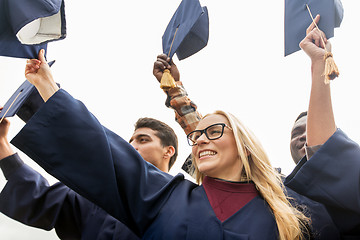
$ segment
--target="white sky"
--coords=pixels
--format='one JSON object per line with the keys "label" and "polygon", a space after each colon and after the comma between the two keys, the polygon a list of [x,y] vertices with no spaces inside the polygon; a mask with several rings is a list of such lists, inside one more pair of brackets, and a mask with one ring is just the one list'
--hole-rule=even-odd
{"label": "white sky", "polygon": [[[208,46],[198,53],[180,63],[175,56],[175,61],[181,73],[181,78],[191,98],[198,106],[199,111],[204,114],[220,109],[232,112],[250,128],[260,140],[265,148],[274,166],[282,168],[284,173],[288,175],[294,166],[289,149],[290,130],[295,119],[299,113],[307,109],[310,87],[310,62],[306,54],[300,51],[285,58],[283,49],[284,39],[283,28],[284,2],[264,0],[252,1],[234,1],[228,0],[216,1],[201,0],[202,5],[208,7],[210,22],[210,34]],[[102,0],[101,2],[90,0],[85,3],[81,1],[66,1],[67,39],[48,44],[48,60],[57,60],[52,69],[55,79],[62,87],[84,103],[104,125],[128,140],[133,132],[133,125],[138,118],[147,116],[159,119],[172,126],[178,135],[180,152],[177,163],[170,173],[177,173],[191,149],[187,144],[183,131],[174,120],[174,113],[164,106],[165,96],[152,74],[153,62],[162,50],[161,37],[180,0],[164,1],[158,0],[118,1]],[[332,83],[333,104],[337,125],[345,131],[354,141],[360,142],[360,114],[358,110],[360,103],[359,87],[360,83],[358,74],[360,50],[357,42],[360,37],[359,23],[360,19],[359,13],[360,1],[343,0],[344,16],[341,28],[335,30],[335,38],[332,39],[334,59],[340,70],[340,77]],[[0,104],[4,104],[12,94],[24,80],[25,60],[0,57]],[[10,240],[27,239],[45,240],[58,239],[54,231],[48,232],[31,228],[16,222],[0,214],[0,239]],[[16,117],[12,119],[9,140],[25,125],[20,119]],[[56,181],[25,156],[21,155],[25,161],[47,177],[52,184]],[[1,173],[0,180],[0,188],[4,186],[6,182]]]}

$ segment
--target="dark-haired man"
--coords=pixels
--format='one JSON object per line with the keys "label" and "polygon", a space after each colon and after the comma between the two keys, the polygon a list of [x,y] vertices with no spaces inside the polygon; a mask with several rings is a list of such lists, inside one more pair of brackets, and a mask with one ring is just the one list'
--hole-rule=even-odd
{"label": "dark-haired man", "polygon": [[172,128],[166,124],[158,120],[151,118],[140,118],[135,124],[135,130],[129,142],[140,154],[145,160],[151,163],[164,172],[168,172],[175,162],[178,153],[177,149],[178,145],[177,137]]}
{"label": "dark-haired man", "polygon": [[306,130],[307,112],[303,112],[299,114],[299,115],[296,119],[293,126],[291,131],[290,148],[291,155],[295,164],[299,164],[298,163],[305,155],[306,132]]}

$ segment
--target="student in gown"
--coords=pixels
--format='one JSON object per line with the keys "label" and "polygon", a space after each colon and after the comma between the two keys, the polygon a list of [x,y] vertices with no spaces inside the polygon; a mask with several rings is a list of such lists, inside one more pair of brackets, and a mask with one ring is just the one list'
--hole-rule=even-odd
{"label": "student in gown", "polygon": [[[44,177],[26,164],[20,158],[20,156],[13,151],[7,139],[7,135],[10,123],[6,118],[0,125],[0,166],[7,180],[6,184],[0,195],[0,211],[11,218],[27,225],[47,230],[55,229],[56,233],[60,239],[132,239],[140,239],[123,224],[108,214],[102,209],[73,191],[60,182],[50,185]],[[134,133],[130,140],[130,144],[142,155],[145,160],[153,164],[166,173],[171,167],[175,161],[177,156],[177,137],[173,130],[167,125],[158,120],[150,118],[141,118],[136,122]]]}
{"label": "student in gown", "polygon": [[[333,112],[331,98],[330,84],[324,84],[324,76],[322,76],[324,69],[324,47],[320,40],[320,33],[326,39],[325,35],[317,30],[314,26],[310,26],[307,32],[307,37],[301,42],[300,46],[309,56],[311,60],[312,78],[312,85],[308,112],[307,127],[307,157],[304,157],[296,168],[288,177],[286,181],[287,185],[296,191],[324,204],[343,235],[345,234],[353,239],[358,239],[360,235],[360,184],[359,180],[360,172],[360,150],[359,145],[347,137],[345,133],[336,127]],[[319,15],[315,20],[319,22]]]}
{"label": "student in gown", "polygon": [[[46,103],[13,140],[13,144],[26,153],[50,173],[125,223],[140,236],[147,239],[241,239],[249,238],[260,239],[289,239],[310,238],[306,229],[310,219],[290,204],[284,193],[281,178],[271,165],[261,145],[247,128],[232,115],[220,111],[206,116],[200,121],[195,131],[188,135],[189,142],[193,147],[193,153],[196,165],[198,180],[204,182],[200,186],[184,179],[183,175],[179,174],[174,177],[160,171],[152,165],[145,162],[137,152],[123,139],[101,125],[80,101],[74,99],[64,90],[55,86],[50,71],[41,52],[38,60],[30,60],[26,68],[26,76],[37,88]],[[70,131],[66,134],[60,132],[65,127]],[[85,139],[94,139],[90,143]],[[101,183],[94,179],[102,179]]]}
{"label": "student in gown", "polygon": [[[175,81],[176,86],[170,89],[164,90],[167,97],[165,105],[174,110],[176,120],[187,134],[194,130],[202,117],[197,108],[197,106],[189,97],[180,78],[179,70],[172,60],[164,54],[160,54],[154,63],[153,74],[159,83],[161,80],[164,69],[169,69]],[[341,239],[338,230],[332,221],[325,207],[321,204],[296,193],[290,189],[287,189],[287,196],[297,200],[291,203],[298,206],[305,206],[306,210],[311,218],[311,229],[314,234],[314,238],[319,239]],[[295,121],[291,133],[290,149],[293,161],[297,164],[305,154],[306,126],[307,112],[301,112]]]}

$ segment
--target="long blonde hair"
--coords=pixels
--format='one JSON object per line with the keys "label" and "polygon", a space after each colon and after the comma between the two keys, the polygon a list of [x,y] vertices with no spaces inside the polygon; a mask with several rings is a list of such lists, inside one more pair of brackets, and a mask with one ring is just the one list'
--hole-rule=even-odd
{"label": "long blonde hair", "polygon": [[[262,146],[253,133],[242,124],[234,115],[221,111],[217,111],[212,114],[209,114],[203,117],[205,118],[210,115],[218,114],[227,118],[233,131],[238,151],[239,161],[241,161],[243,165],[241,176],[248,181],[253,181],[260,194],[270,207],[277,223],[280,240],[301,239],[304,237],[303,232],[306,228],[305,226],[310,223],[310,219],[290,204],[289,200],[284,193],[285,188],[282,182],[280,174],[272,167],[268,158]],[[194,161],[196,180],[199,184],[202,182],[204,176],[198,169],[195,160]]]}

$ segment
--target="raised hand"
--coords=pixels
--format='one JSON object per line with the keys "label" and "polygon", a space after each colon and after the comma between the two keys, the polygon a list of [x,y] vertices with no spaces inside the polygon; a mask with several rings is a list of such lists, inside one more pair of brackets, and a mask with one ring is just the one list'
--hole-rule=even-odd
{"label": "raised hand", "polygon": [[161,54],[157,56],[157,59],[154,63],[153,72],[153,74],[160,83],[163,73],[163,72],[165,69],[169,69],[171,74],[176,82],[180,80],[180,75],[179,71],[177,67],[169,57],[168,58],[166,54]]}
{"label": "raised hand", "polygon": [[25,69],[25,75],[26,79],[34,85],[38,90],[40,94],[44,101],[47,101],[59,88],[56,84],[53,78],[50,68],[45,59],[44,54],[45,51],[43,49],[38,52],[40,53],[39,54],[38,59],[32,59],[28,60]]}
{"label": "raised hand", "polygon": [[[325,49],[324,43],[325,43],[327,51],[331,52],[331,45],[329,41],[327,41],[327,39],[325,35],[321,30],[317,29],[314,23],[313,23],[307,28],[306,33],[306,37],[301,41],[299,45],[307,54],[311,59],[313,61],[319,61],[324,62]],[[320,19],[320,15],[317,15],[315,19],[314,20],[316,24],[318,23]]]}

